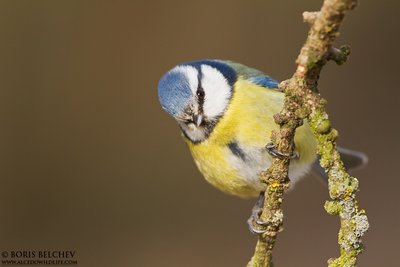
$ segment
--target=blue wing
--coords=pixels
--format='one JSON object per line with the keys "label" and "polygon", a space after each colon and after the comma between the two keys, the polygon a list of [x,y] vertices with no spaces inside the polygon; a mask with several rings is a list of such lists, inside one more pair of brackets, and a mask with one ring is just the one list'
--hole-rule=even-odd
{"label": "blue wing", "polygon": [[256,84],[267,88],[278,89],[278,87],[279,83],[275,80],[271,78],[268,76],[256,76],[248,78],[249,81]]}
{"label": "blue wing", "polygon": [[260,71],[232,61],[222,61],[224,62],[235,70],[238,75],[251,82],[260,86],[272,89],[278,89],[279,82],[278,84],[278,82],[267,75]]}

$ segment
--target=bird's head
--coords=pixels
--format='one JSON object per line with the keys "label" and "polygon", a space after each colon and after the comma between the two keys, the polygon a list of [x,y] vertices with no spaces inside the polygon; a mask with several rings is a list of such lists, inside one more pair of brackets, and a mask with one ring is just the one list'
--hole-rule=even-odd
{"label": "bird's head", "polygon": [[206,140],[223,114],[232,96],[233,90],[233,85],[237,78],[236,73],[233,68],[221,61],[213,60],[204,60],[180,64],[169,71],[163,76],[159,82],[158,89],[159,99],[163,109],[175,118],[179,124],[185,136],[193,142],[198,143]]}

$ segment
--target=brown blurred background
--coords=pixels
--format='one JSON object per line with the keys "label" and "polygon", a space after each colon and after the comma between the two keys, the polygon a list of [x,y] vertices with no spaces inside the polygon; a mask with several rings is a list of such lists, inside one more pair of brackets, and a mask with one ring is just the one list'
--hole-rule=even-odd
{"label": "brown blurred background", "polygon": [[[244,266],[252,255],[256,238],[249,233],[245,223],[254,201],[239,199],[224,195],[207,184],[197,170],[173,120],[160,108],[156,91],[158,80],[165,71],[183,61],[205,58],[231,59],[263,70],[280,81],[291,76],[295,66],[294,61],[305,38],[308,26],[302,23],[301,12],[318,10],[323,0],[296,1],[280,0],[226,1],[72,1],[20,1],[0,1],[0,199],[2,214],[0,225],[0,250],[76,250],[79,266],[195,266]],[[341,135],[340,145],[367,152],[370,159],[369,167],[354,173],[361,183],[360,205],[368,211],[371,227],[364,239],[367,249],[360,258],[359,266],[398,266],[399,219],[398,200],[400,181],[397,174],[400,149],[399,134],[398,88],[400,34],[398,21],[400,2],[395,0],[373,1],[363,0],[357,9],[348,15],[336,44],[351,44],[353,51],[350,61],[340,68],[331,62],[324,70],[320,82],[321,93],[328,99],[331,118]],[[302,180],[285,199],[285,231],[280,234],[274,254],[276,266],[324,266],[328,258],[338,255],[337,235],[338,218],[327,215],[322,206],[328,197],[326,188],[313,178]]]}

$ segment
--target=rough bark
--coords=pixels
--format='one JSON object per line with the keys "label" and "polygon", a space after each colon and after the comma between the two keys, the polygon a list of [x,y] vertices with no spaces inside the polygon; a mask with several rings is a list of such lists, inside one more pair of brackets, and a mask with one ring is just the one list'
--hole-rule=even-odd
{"label": "rough bark", "polygon": [[[343,266],[350,267],[356,265],[358,255],[362,250],[361,236],[367,231],[369,225],[365,211],[359,210],[355,196],[358,186],[358,180],[347,173],[337,151],[336,146],[337,131],[332,128],[325,109],[326,102],[320,95],[317,86],[320,72],[327,61],[332,60],[340,65],[346,61],[350,51],[349,46],[343,46],[338,49],[332,46],[333,42],[339,33],[339,28],[347,11],[351,10],[356,7],[357,0],[325,0],[320,11],[316,12],[304,12],[303,16],[305,21],[309,23],[311,27],[306,41],[302,48],[296,61],[297,67],[293,77],[280,83],[280,87],[285,93],[285,99],[282,111],[274,116],[275,122],[280,125],[280,130],[272,133],[271,139],[277,149],[287,155],[292,155],[294,148],[294,136],[296,128],[303,124],[303,119],[307,119],[318,141],[318,153],[321,158],[320,163],[327,173],[329,178],[329,191],[331,200],[326,202],[325,208],[329,214],[339,215],[341,224],[339,235],[340,257],[328,260],[328,266],[333,267]],[[265,233],[259,236],[254,255],[247,266],[272,267],[272,252],[278,232],[282,231],[283,219],[283,211],[281,207],[285,190],[288,188],[289,183],[288,170],[290,158],[274,158],[271,167],[260,175],[260,179],[266,183],[267,187],[261,219],[267,223]]]}

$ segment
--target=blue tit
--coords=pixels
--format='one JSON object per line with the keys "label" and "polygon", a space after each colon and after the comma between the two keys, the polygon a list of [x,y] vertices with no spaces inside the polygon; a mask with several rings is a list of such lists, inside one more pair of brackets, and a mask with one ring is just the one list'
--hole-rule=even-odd
{"label": "blue tit", "polygon": [[[162,108],[176,120],[198,168],[208,182],[224,192],[241,197],[255,197],[265,190],[265,185],[259,180],[259,173],[271,165],[272,156],[266,146],[270,141],[271,131],[279,129],[272,117],[283,108],[284,95],[278,88],[278,82],[258,70],[231,61],[213,60],[201,60],[180,64],[169,71],[159,80],[158,91],[159,98]],[[306,120],[303,125],[297,129],[294,140],[296,157],[291,160],[289,171],[289,176],[293,184],[306,174],[316,164],[316,140]],[[344,149],[343,152],[352,166],[360,165],[366,161],[363,154]]]}

